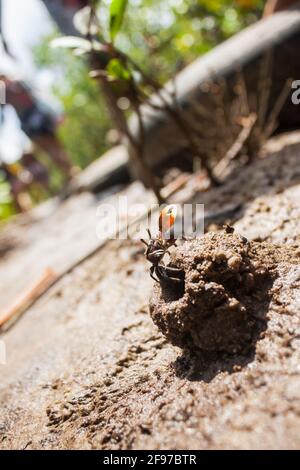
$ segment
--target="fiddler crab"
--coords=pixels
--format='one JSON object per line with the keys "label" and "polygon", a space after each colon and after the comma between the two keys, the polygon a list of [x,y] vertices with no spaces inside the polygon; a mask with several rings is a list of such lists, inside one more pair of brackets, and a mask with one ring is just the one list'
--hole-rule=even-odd
{"label": "fiddler crab", "polygon": [[177,206],[173,204],[167,206],[160,212],[159,219],[159,229],[158,234],[154,237],[152,237],[150,230],[146,229],[149,235],[149,241],[142,239],[141,240],[146,246],[145,256],[152,265],[150,268],[150,275],[156,282],[177,285],[183,282],[184,276],[184,272],[180,269],[164,265],[163,259],[165,254],[168,253],[171,246],[176,246],[176,240],[173,235],[166,237],[166,233],[173,228],[177,214]]}

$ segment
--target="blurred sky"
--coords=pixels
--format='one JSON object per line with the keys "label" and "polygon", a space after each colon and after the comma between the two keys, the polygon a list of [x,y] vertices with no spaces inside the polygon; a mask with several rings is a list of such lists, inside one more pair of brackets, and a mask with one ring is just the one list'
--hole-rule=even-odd
{"label": "blurred sky", "polygon": [[[43,4],[40,0],[2,0],[3,8],[3,31],[8,44],[17,59],[17,67],[21,69],[21,73],[31,76],[34,69],[32,59],[31,47],[37,43],[41,37],[51,31],[51,23],[47,12]],[[2,61],[2,54],[1,55],[1,63]]]}
{"label": "blurred sky", "polygon": [[[32,53],[32,47],[38,43],[42,37],[50,33],[53,27],[49,14],[43,4],[40,0],[2,0],[3,28],[3,32],[9,48],[15,57],[15,60],[8,58],[0,46],[0,71],[10,76],[27,80],[41,93],[46,93],[54,76],[49,72],[45,71],[40,72],[35,69]],[[20,158],[24,146],[28,145],[28,140],[20,130],[19,124],[14,111],[11,107],[6,106],[5,113],[5,124],[1,125],[0,136],[0,158],[10,162]]]}

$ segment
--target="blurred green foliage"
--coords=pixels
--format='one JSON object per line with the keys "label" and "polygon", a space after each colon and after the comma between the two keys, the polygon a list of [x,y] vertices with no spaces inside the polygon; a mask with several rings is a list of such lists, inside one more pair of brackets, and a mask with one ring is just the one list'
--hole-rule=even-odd
{"label": "blurred green foliage", "polygon": [[123,28],[117,39],[117,45],[130,56],[149,73],[154,75],[164,81],[185,65],[208,51],[216,45],[255,21],[260,17],[264,2],[260,0],[171,0],[164,1],[159,0],[130,0]]}
{"label": "blurred green foliage", "polygon": [[15,213],[15,208],[14,210],[13,204],[10,193],[10,189],[9,184],[5,181],[4,176],[4,172],[3,174],[0,169],[0,221],[8,219],[9,217]]}
{"label": "blurred green foliage", "polygon": [[54,49],[49,46],[52,39],[57,36],[57,34],[50,37],[48,35],[39,46],[35,48],[35,58],[37,66],[41,68],[56,68],[58,79],[52,90],[54,94],[61,103],[64,113],[64,119],[59,129],[59,136],[62,142],[71,156],[75,165],[84,168],[107,149],[106,134],[110,126],[110,122],[106,112],[101,93],[95,80],[90,78],[88,68],[84,59],[80,57],[74,57],[70,51],[60,48]]}

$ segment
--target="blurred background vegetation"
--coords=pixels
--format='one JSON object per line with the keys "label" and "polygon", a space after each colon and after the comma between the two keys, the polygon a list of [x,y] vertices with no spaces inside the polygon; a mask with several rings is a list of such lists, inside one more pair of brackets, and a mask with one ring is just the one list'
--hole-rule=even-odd
{"label": "blurred background vegetation", "polygon": [[[129,0],[122,29],[117,38],[117,46],[128,55],[149,75],[163,83],[186,65],[245,27],[261,18],[264,0]],[[84,57],[74,57],[69,50],[51,48],[50,44],[52,39],[59,36],[58,32],[49,37],[45,37],[34,51],[36,65],[41,69],[55,69],[60,78],[52,91],[61,104],[64,114],[64,119],[59,130],[59,136],[75,165],[84,168],[114,143],[117,137],[111,130],[111,123],[96,81],[88,77],[89,70]],[[0,176],[0,220],[9,217],[14,211],[7,184]],[[107,28],[107,20],[109,0],[102,0],[99,18],[104,35]]]}

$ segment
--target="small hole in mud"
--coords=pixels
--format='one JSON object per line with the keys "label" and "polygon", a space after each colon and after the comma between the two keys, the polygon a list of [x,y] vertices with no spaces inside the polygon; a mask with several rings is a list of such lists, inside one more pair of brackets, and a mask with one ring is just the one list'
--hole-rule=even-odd
{"label": "small hole in mud", "polygon": [[185,279],[183,278],[182,282],[174,283],[161,282],[162,294],[163,301],[167,303],[172,302],[178,300],[183,297],[183,296],[185,292]]}

